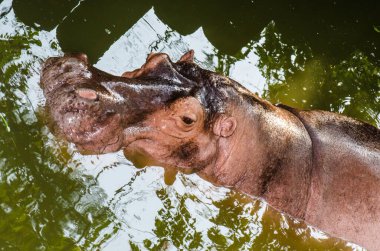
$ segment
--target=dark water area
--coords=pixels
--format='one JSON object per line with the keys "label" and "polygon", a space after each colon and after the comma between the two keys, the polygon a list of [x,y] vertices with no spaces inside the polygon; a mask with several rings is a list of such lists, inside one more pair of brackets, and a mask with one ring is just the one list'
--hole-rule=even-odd
{"label": "dark water area", "polygon": [[331,237],[306,223],[277,212],[262,201],[224,188],[216,187],[194,175],[177,174],[176,178],[165,176],[161,167],[137,168],[125,159],[122,152],[96,156],[85,156],[78,153],[74,146],[52,135],[44,119],[44,99],[39,84],[40,64],[49,56],[62,55],[66,52],[85,52],[96,67],[116,75],[141,66],[150,51],[167,53],[175,60],[190,49],[195,49],[195,61],[203,67],[229,76],[269,101],[304,109],[320,109],[344,114],[380,127],[380,1],[374,1],[199,1],[142,1],[68,0],[54,1],[32,0],[0,0],[0,250],[364,250],[359,246]]}

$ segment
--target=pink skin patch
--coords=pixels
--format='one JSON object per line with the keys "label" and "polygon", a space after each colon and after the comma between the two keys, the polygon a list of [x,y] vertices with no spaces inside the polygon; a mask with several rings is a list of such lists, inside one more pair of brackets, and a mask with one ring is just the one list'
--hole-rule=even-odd
{"label": "pink skin patch", "polygon": [[76,93],[81,97],[85,99],[91,100],[95,100],[97,99],[97,95],[96,91],[89,89],[82,88],[77,90],[76,89]]}

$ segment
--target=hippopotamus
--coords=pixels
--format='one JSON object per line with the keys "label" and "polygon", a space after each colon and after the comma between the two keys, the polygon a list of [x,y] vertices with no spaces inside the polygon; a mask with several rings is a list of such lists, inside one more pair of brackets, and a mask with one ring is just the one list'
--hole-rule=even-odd
{"label": "hippopotamus", "polygon": [[90,65],[85,54],[73,54],[47,59],[42,68],[41,84],[46,100],[47,113],[56,134],[75,144],[79,151],[88,154],[99,154],[123,150],[126,157],[138,166],[159,165],[167,170],[198,174],[202,178],[218,186],[224,186],[263,199],[270,205],[280,211],[302,220],[334,236],[340,237],[373,250],[380,250],[380,134],[380,130],[372,125],[338,114],[318,110],[304,111],[281,104],[275,105],[257,96],[232,79],[208,70],[203,69],[194,62],[194,51],[189,51],[175,63],[165,53],[151,53],[142,67],[133,71],[126,72],[120,76],[113,76]]}

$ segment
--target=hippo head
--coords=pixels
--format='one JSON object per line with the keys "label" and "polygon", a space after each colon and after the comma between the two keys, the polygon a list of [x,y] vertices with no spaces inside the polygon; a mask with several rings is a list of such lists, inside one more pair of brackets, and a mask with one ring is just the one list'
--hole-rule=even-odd
{"label": "hippo head", "polygon": [[137,165],[160,165],[166,167],[176,167],[183,171],[197,171],[212,163],[221,152],[219,139],[228,137],[234,133],[237,123],[230,106],[231,102],[242,104],[244,97],[251,99],[255,97],[233,80],[201,68],[193,62],[193,51],[189,51],[176,63],[172,62],[167,55],[162,53],[150,54],[145,64],[139,69],[125,73],[120,77],[108,74],[90,66],[84,54],[70,55],[48,59],[43,66],[41,77],[41,83],[46,99],[46,106],[56,132],[75,144],[80,151],[92,154],[111,152],[123,149],[126,156]]}

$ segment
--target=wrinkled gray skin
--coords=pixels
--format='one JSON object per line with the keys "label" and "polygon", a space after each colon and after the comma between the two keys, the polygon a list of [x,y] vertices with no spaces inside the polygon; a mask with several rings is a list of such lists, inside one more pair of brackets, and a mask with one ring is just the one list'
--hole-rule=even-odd
{"label": "wrinkled gray skin", "polygon": [[166,54],[152,54],[140,69],[124,73],[122,77],[112,76],[89,65],[84,54],[48,59],[42,68],[41,83],[46,99],[46,104],[55,132],[74,144],[83,152],[95,154],[124,150],[125,156],[138,165],[161,165],[171,172],[178,170],[185,172],[195,172],[203,178],[217,185],[229,187],[264,199],[272,206],[295,217],[302,219],[331,234],[359,244],[371,250],[380,250],[380,135],[380,131],[371,125],[340,115],[323,111],[302,111],[282,105],[275,106],[251,93],[235,81],[215,73],[200,68],[193,61],[193,52],[189,51],[176,63],[172,62]]}

